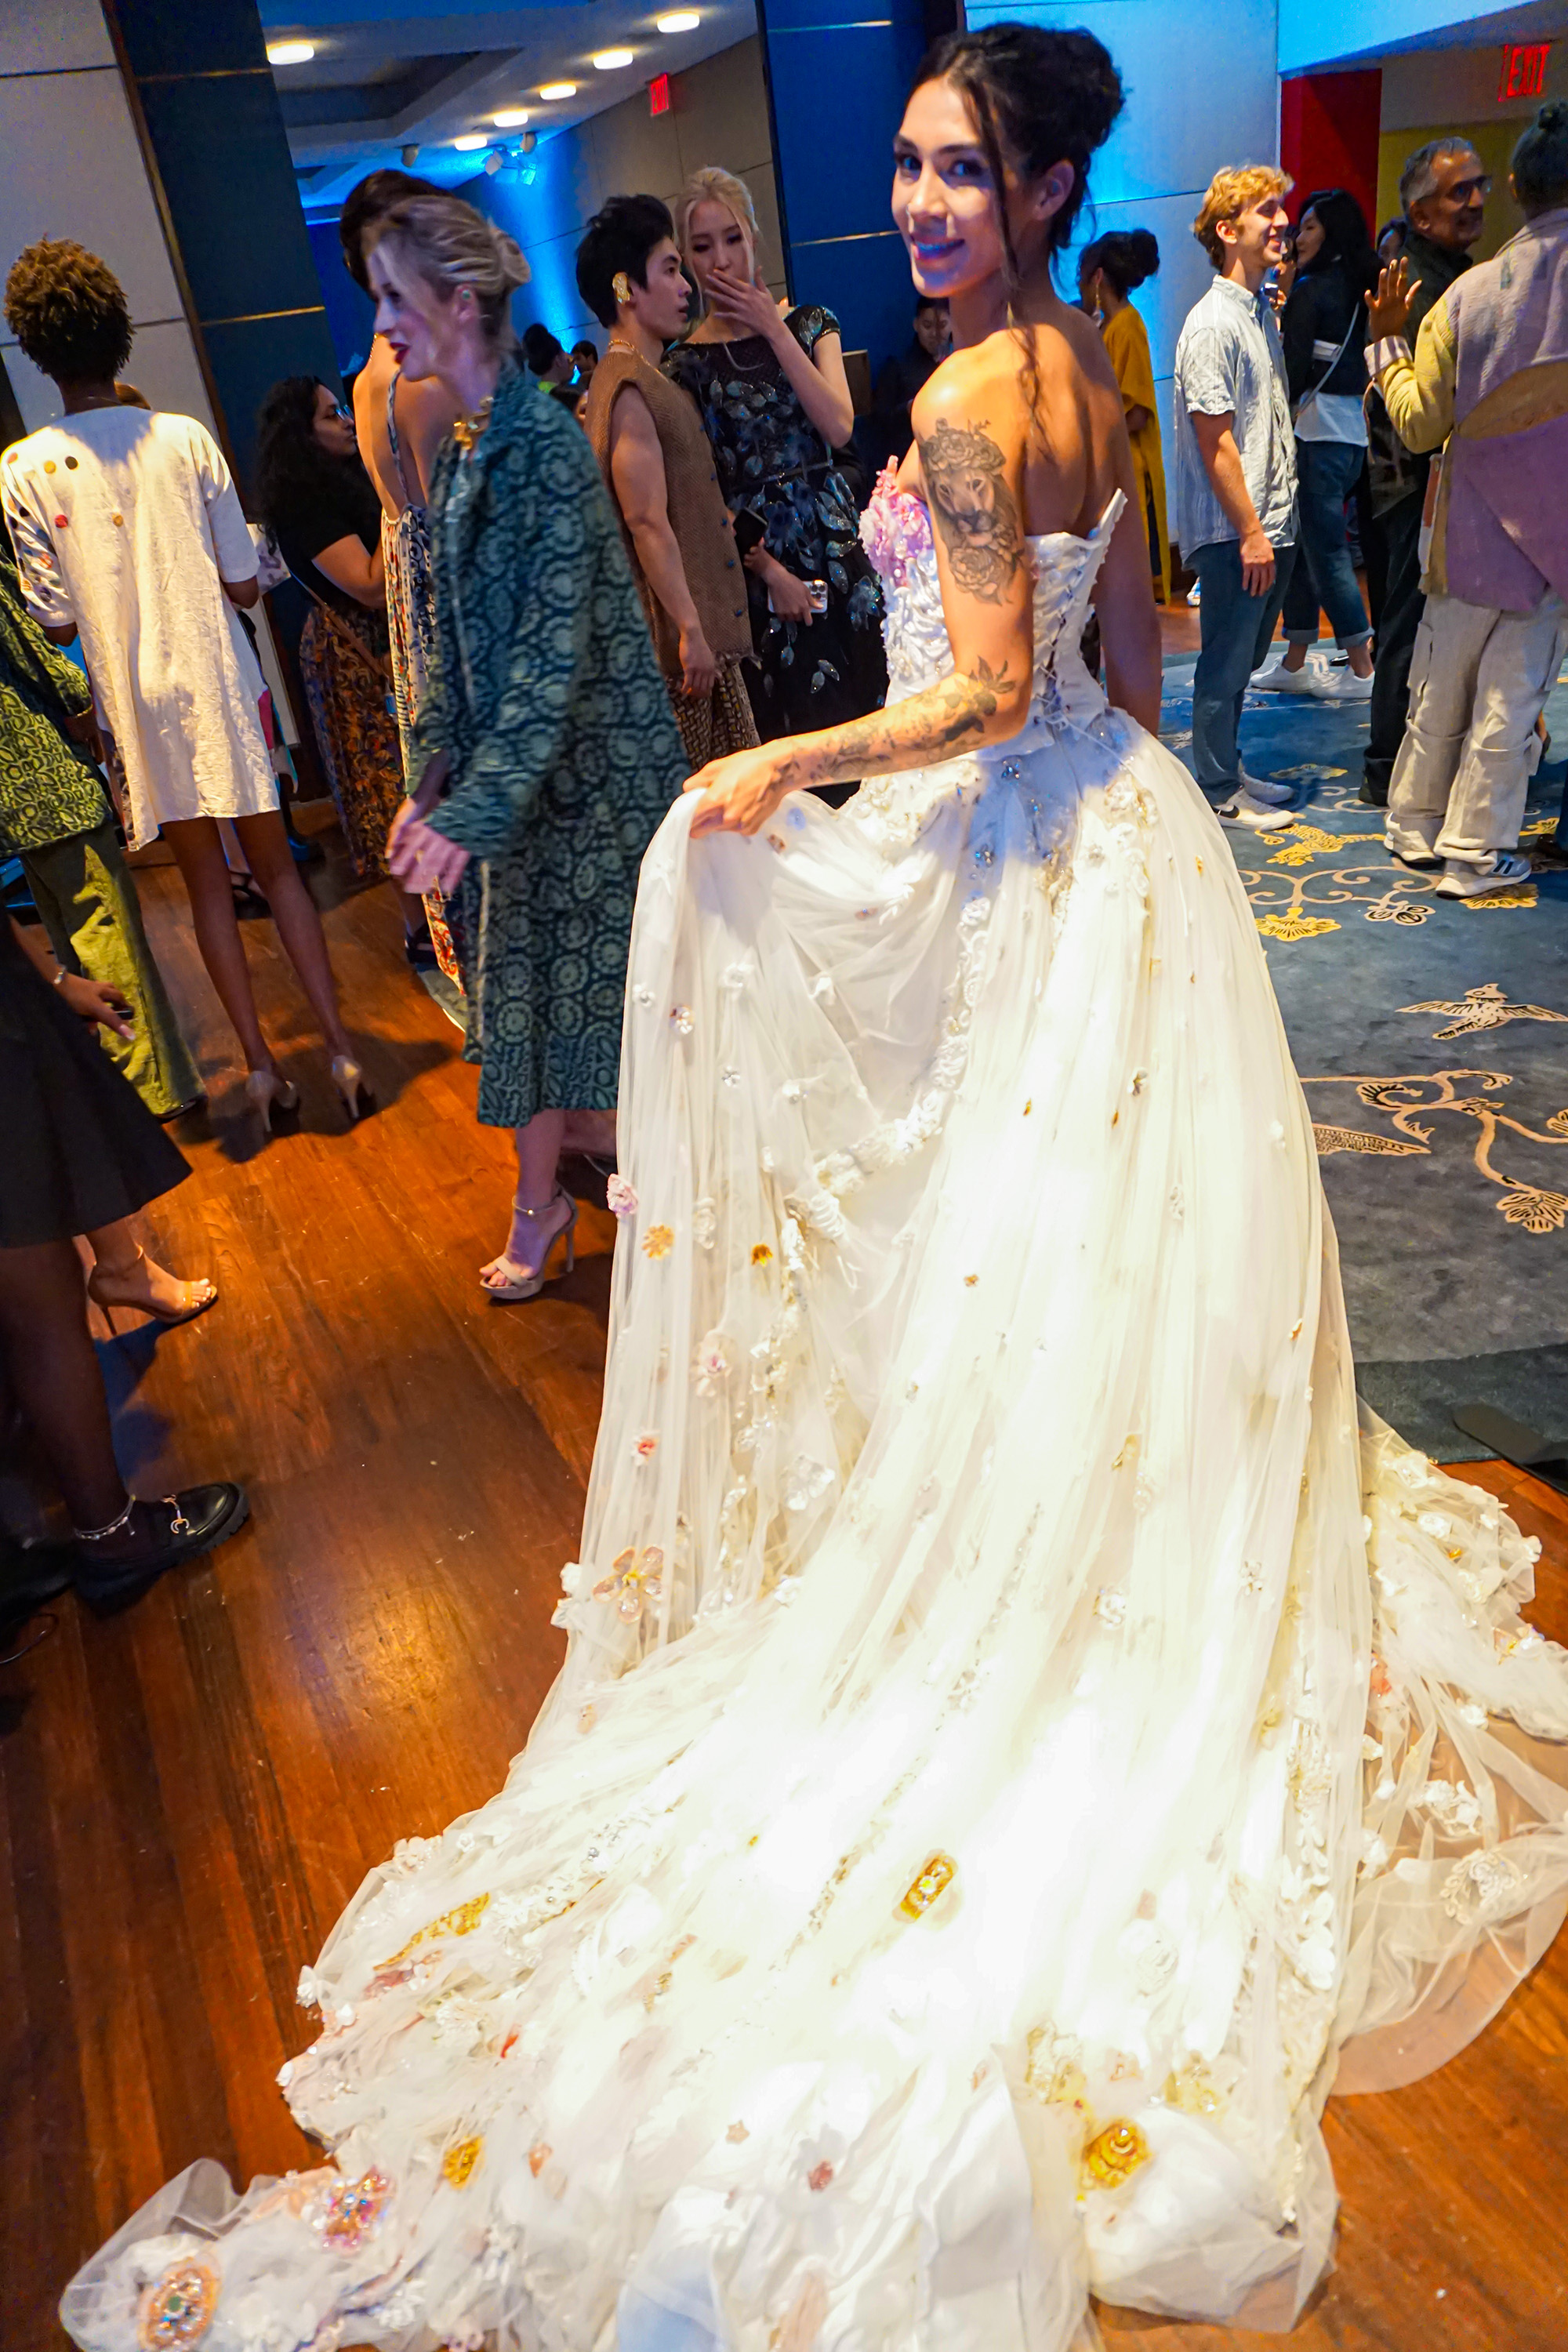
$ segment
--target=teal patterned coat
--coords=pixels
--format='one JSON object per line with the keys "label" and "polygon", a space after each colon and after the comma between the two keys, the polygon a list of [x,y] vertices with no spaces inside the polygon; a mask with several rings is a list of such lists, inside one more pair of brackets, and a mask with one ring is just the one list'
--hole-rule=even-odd
{"label": "teal patterned coat", "polygon": [[415,736],[420,763],[439,748],[451,755],[450,789],[431,817],[434,827],[473,855],[459,898],[469,1004],[466,1056],[480,1065],[479,1118],[487,1124],[520,1126],[543,1108],[608,1108],[616,1103],[627,950],[640,859],[689,771],[613,512],[585,435],[521,369],[502,376],[488,426],[469,456],[445,445],[431,485],[430,522],[437,624],[437,655]]}

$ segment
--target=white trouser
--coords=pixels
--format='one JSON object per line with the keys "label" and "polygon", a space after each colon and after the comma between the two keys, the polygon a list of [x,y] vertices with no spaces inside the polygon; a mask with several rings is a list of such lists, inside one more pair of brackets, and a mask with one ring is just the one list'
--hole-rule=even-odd
{"label": "white trouser", "polygon": [[1487,868],[1494,854],[1516,849],[1530,782],[1542,750],[1534,730],[1568,641],[1568,606],[1551,590],[1531,612],[1522,614],[1481,606],[1445,594],[1428,594],[1411,659],[1409,718],[1391,782],[1388,812],[1388,845],[1405,856],[1432,855]]}

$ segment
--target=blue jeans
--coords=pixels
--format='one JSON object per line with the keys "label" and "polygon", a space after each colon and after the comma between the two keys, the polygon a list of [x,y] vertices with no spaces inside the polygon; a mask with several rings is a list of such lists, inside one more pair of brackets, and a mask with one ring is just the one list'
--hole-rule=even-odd
{"label": "blue jeans", "polygon": [[1284,606],[1284,634],[1290,642],[1310,644],[1317,641],[1320,608],[1325,613],[1341,649],[1368,641],[1372,634],[1349,553],[1344,509],[1359,477],[1365,455],[1362,447],[1344,444],[1298,440],[1296,446],[1299,507],[1299,558]]}
{"label": "blue jeans", "polygon": [[1182,552],[1199,574],[1201,647],[1194,676],[1193,711],[1193,752],[1197,782],[1211,797],[1229,799],[1240,782],[1237,729],[1247,683],[1254,670],[1263,666],[1297,559],[1294,546],[1277,547],[1274,587],[1262,599],[1244,593],[1238,543],[1227,540]]}

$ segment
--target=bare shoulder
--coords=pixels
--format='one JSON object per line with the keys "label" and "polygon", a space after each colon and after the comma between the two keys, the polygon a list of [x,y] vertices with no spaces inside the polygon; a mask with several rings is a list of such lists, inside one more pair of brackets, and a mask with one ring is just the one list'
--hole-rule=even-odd
{"label": "bare shoulder", "polygon": [[910,411],[917,438],[923,441],[942,423],[955,429],[982,423],[1000,441],[1010,433],[1021,447],[1023,413],[1016,392],[1017,355],[1016,339],[1006,331],[952,355],[940,365],[918,394]]}

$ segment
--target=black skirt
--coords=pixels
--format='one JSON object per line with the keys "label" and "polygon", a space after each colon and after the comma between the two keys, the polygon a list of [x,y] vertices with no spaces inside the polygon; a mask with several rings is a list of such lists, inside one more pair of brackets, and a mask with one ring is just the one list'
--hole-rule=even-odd
{"label": "black skirt", "polygon": [[91,1027],[72,1012],[17,945],[8,919],[0,912],[0,1247],[21,1247],[65,1239],[128,1216],[182,1181],[190,1172],[187,1162],[100,1047]]}

